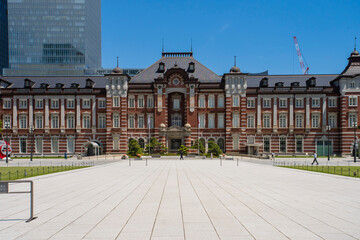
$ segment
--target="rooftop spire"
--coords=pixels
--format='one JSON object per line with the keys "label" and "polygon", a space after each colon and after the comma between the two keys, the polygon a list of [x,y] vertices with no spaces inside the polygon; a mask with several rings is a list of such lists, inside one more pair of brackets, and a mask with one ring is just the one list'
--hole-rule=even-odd
{"label": "rooftop spire", "polygon": [[236,66],[236,56],[234,56],[234,66]]}
{"label": "rooftop spire", "polygon": [[162,54],[164,51],[164,38],[162,38]]}
{"label": "rooftop spire", "polygon": [[117,67],[119,67],[119,57],[117,55]]}
{"label": "rooftop spire", "polygon": [[355,35],[354,44],[354,51],[356,51],[356,45],[357,37]]}
{"label": "rooftop spire", "polygon": [[191,37],[191,52],[193,52],[192,39]]}

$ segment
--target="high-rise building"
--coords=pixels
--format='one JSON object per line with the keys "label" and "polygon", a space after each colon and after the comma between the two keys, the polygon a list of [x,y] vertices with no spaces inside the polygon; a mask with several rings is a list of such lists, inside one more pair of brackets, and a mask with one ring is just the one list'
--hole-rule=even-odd
{"label": "high-rise building", "polygon": [[71,69],[79,70],[82,69],[101,69],[101,0],[24,0],[20,1],[14,0],[8,0],[9,42],[9,60],[11,69],[24,69],[35,70],[39,69],[44,71],[42,74],[47,75],[46,71],[51,72],[58,70],[64,71]]}
{"label": "high-rise building", "polygon": [[0,76],[3,68],[7,68],[9,64],[8,45],[8,27],[7,0],[0,0]]}

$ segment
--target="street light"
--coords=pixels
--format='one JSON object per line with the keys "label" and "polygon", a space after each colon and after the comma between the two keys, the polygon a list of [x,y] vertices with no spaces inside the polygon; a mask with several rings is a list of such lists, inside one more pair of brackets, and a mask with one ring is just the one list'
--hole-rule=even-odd
{"label": "street light", "polygon": [[326,126],[328,138],[328,162],[330,159],[330,144],[329,131],[331,130],[331,126],[329,125],[327,126]]}
{"label": "street light", "polygon": [[31,135],[31,152],[30,161],[33,161],[33,139],[34,127],[32,126],[31,125],[29,131]]}
{"label": "street light", "polygon": [[10,129],[10,126],[8,122],[5,123],[6,134],[6,138],[5,142],[6,148],[6,164],[8,164],[8,129]]}
{"label": "street light", "polygon": [[354,152],[354,162],[356,162],[356,146],[357,148],[356,139],[356,135],[357,123],[354,122],[353,124],[354,130],[354,148],[353,146]]}

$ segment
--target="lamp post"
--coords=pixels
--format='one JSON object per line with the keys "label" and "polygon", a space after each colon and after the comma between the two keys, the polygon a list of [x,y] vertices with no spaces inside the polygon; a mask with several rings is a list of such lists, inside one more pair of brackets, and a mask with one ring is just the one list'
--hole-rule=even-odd
{"label": "lamp post", "polygon": [[6,137],[5,143],[6,147],[6,164],[8,164],[8,130],[10,127],[9,123],[7,122],[5,123]]}
{"label": "lamp post", "polygon": [[357,125],[354,121],[353,125],[354,129],[354,148],[353,146],[354,152],[354,162],[356,162],[356,150],[357,146],[356,141],[356,133]]}
{"label": "lamp post", "polygon": [[33,161],[33,142],[34,136],[33,135],[34,131],[34,127],[32,126],[31,125],[29,131],[31,135],[31,152],[30,161]]}
{"label": "lamp post", "polygon": [[331,130],[331,126],[329,125],[327,126],[326,126],[328,138],[328,145],[327,143],[328,147],[328,162],[330,159],[330,144],[329,131]]}

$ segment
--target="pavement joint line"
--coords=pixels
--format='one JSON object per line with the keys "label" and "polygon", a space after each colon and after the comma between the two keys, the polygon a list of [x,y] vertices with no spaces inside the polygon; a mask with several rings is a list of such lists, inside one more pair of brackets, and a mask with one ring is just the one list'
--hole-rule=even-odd
{"label": "pavement joint line", "polygon": [[[33,231],[38,228],[52,220],[61,215],[71,210],[77,206],[83,203],[83,201],[80,201],[75,205],[68,209],[67,209],[59,214],[51,218],[46,221],[35,227],[31,230],[17,237],[18,238],[19,238],[32,231]],[[111,188],[112,188],[118,184],[119,183],[114,183],[107,188],[102,190],[101,192],[103,192],[109,190]],[[90,198],[91,198],[99,194],[97,191],[96,193],[90,196]],[[138,175],[142,175],[142,173],[141,171]],[[120,179],[123,179],[127,177],[124,177]],[[101,183],[98,184],[101,186]],[[70,200],[67,201],[71,201],[71,198]],[[137,175],[135,176],[136,178],[137,176]],[[128,181],[131,182],[131,181],[132,180]],[[22,223],[17,223],[20,224]],[[128,182],[127,184],[129,184]],[[94,189],[93,191],[95,191]],[[59,204],[61,204],[60,202]]]}
{"label": "pavement joint line", "polygon": [[[338,217],[340,216],[334,215],[331,213],[326,212],[320,209],[320,211],[322,211],[326,213],[326,214],[333,215],[333,216],[343,220],[351,224],[353,224],[352,222],[345,219]],[[359,207],[351,205],[347,205],[353,208],[358,208],[359,210]],[[316,199],[320,199],[320,200],[317,201],[321,201],[321,198],[322,199],[324,199],[320,197],[322,196],[320,196]],[[289,199],[292,201],[299,201],[296,199]],[[344,205],[344,202],[340,202],[338,203]],[[234,170],[236,169],[231,169],[232,172],[236,171]],[[323,202],[324,204],[328,204],[329,203]],[[287,195],[285,196],[288,198],[290,198]],[[281,170],[284,168],[278,168]],[[336,201],[338,200],[333,200]],[[322,174],[321,176],[323,176]],[[228,177],[227,175],[226,177]],[[262,189],[264,189],[263,187]],[[317,210],[319,210],[318,208]]]}
{"label": "pavement joint line", "polygon": [[[147,175],[142,182],[141,180],[139,184],[138,184],[122,199],[120,201],[115,207],[108,212],[103,219],[114,209],[118,206],[125,200],[129,197],[131,193],[132,193],[143,183],[151,177],[153,173],[157,171],[159,169],[156,169],[151,172],[147,174]],[[79,219],[83,216],[89,212],[86,212],[79,216],[70,223],[68,224],[63,228],[57,232],[57,233],[60,232],[71,224],[78,220]],[[112,197],[113,197],[113,195],[109,195],[109,196],[103,199],[102,202],[100,202],[93,207],[95,207],[101,204],[105,201]],[[122,191],[127,187],[130,185],[127,185],[120,190]],[[86,237],[86,236],[91,230],[89,232],[85,234],[83,238]],[[92,229],[97,225],[98,224],[96,224]],[[55,234],[51,237],[53,237],[56,233]]]}
{"label": "pavement joint line", "polygon": [[183,230],[184,240],[186,240],[186,235],[185,226],[184,219],[183,208],[182,204],[181,189],[179,182],[178,166],[177,168],[176,166],[176,173],[177,179],[178,191],[180,204],[181,216],[182,220],[182,224]]}
{"label": "pavement joint line", "polygon": [[[94,225],[92,229],[85,234],[82,238],[83,239],[87,237],[99,224],[101,222],[107,217],[117,208],[129,197],[130,197],[130,194],[137,190],[138,186],[139,186],[151,177],[152,175],[149,176],[149,177],[145,179],[134,188],[131,192],[114,207],[108,213],[95,225]],[[160,171],[159,172],[159,173],[155,179],[153,181],[151,185],[144,196],[140,201],[139,205],[145,197],[148,191],[150,191],[150,190],[154,184],[158,179],[165,169],[165,167],[161,167],[163,168],[159,170],[160,167],[158,167],[154,172]],[[128,221],[124,224],[123,228],[125,227]],[[128,218],[128,220],[130,219],[132,215]],[[133,211],[135,212],[137,208]]]}
{"label": "pavement joint line", "polygon": [[186,171],[185,169],[184,172],[186,176],[186,177],[197,197],[202,207],[208,218],[208,219],[212,225],[213,228],[216,234],[219,239],[220,240],[221,240],[221,238],[213,222],[210,217],[208,212],[205,207],[201,199],[200,198],[198,193],[195,188]]}
{"label": "pavement joint line", "polygon": [[[289,219],[295,223],[299,225],[323,239],[325,239],[324,238],[306,227],[292,219],[286,215],[271,207],[267,204],[256,198],[250,194],[241,190],[239,191],[241,191],[255,199],[263,204],[277,212],[282,215]],[[323,221],[301,211],[286,204],[289,207],[295,210],[296,211],[301,212],[301,213],[317,220],[331,227],[336,229],[341,232],[353,238],[357,238],[341,230],[334,226],[328,224]],[[240,189],[227,181],[223,180],[221,180],[229,184],[235,188],[239,190]],[[216,184],[218,185],[218,184],[208,177],[208,178]],[[219,179],[215,174],[212,174],[213,176],[218,178]],[[258,192],[261,194],[264,194],[260,192]],[[230,194],[227,190],[226,192],[227,192]],[[225,176],[228,178],[230,177]],[[347,222],[350,223],[352,222]]]}
{"label": "pavement joint line", "polygon": [[[53,186],[54,191],[45,193],[42,195],[37,195],[37,198],[40,199],[40,205],[42,202],[43,196],[47,196],[46,197],[53,195],[56,195],[54,199],[56,199],[58,198],[56,193],[60,192],[58,191],[60,190],[56,187],[58,186]],[[67,189],[67,195],[69,195],[74,192],[78,192],[79,185],[76,186],[74,185],[72,186],[74,190],[70,191],[68,186],[64,186],[63,189]],[[94,178],[92,182],[83,183],[83,185],[88,185],[93,183],[94,182],[99,182],[95,179]],[[12,215],[21,213],[22,212],[27,211],[27,209],[25,209],[18,212],[14,213],[11,215],[10,215],[6,217],[11,217]],[[44,180],[40,178],[36,180],[39,181]],[[87,169],[88,171],[92,171],[94,169]],[[57,184],[60,185],[64,185],[61,183]],[[37,213],[41,213],[43,211],[41,211]],[[37,205],[39,206],[39,202]],[[12,196],[16,197],[15,195]],[[46,208],[44,211],[47,210]],[[49,200],[45,201],[48,202],[48,201]],[[1,232],[2,230],[2,229],[0,230]]]}
{"label": "pavement joint line", "polygon": [[160,201],[159,202],[157,210],[154,221],[152,228],[151,233],[149,240],[151,240],[153,235],[154,230],[156,223],[157,218],[159,213],[160,208],[163,198],[165,190],[169,175],[170,171],[170,167],[168,171],[168,172],[163,188]]}
{"label": "pavement joint line", "polygon": [[[253,239],[257,239],[255,237],[250,231],[238,218],[220,199],[204,182],[203,180],[196,175],[192,174],[197,177],[202,184],[208,189],[208,191],[212,193],[212,194],[227,210],[244,228],[249,234],[249,235],[253,237]],[[203,174],[205,176],[208,178],[207,176]],[[192,171],[191,168],[190,171]],[[201,173],[201,170],[200,171]]]}

